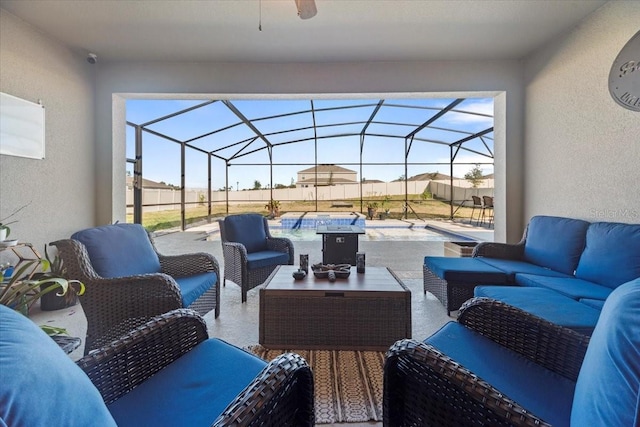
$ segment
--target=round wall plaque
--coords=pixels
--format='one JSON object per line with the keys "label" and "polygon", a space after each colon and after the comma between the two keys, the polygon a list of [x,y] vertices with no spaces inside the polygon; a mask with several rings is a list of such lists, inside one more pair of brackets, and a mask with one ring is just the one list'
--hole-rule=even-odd
{"label": "round wall plaque", "polygon": [[626,108],[631,110],[640,112],[640,30],[629,40],[620,52],[613,63],[609,76],[609,90],[613,98],[617,103]]}

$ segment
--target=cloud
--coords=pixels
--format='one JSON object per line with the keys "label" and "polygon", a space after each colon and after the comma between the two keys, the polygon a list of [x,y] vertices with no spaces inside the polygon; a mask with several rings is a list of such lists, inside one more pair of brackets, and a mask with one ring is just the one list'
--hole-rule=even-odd
{"label": "cloud", "polygon": [[477,113],[481,115],[462,113],[452,111],[445,115],[447,122],[454,124],[466,124],[471,123],[475,124],[482,123],[490,127],[493,123],[493,116],[494,112],[493,99],[489,99],[485,100],[481,100],[465,103],[461,107],[457,107],[456,110],[460,110],[472,113]]}

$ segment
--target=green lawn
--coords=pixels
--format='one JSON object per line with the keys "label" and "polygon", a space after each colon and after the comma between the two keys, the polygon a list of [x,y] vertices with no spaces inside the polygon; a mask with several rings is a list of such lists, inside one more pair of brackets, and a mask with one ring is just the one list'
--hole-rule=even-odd
{"label": "green lawn", "polygon": [[[444,201],[431,199],[420,200],[418,195],[412,195],[414,201],[410,201],[409,218],[416,218],[416,213],[421,219],[434,218],[450,218],[450,204]],[[165,210],[167,211],[147,212],[143,214],[143,226],[149,230],[154,231],[180,227],[180,210]],[[382,200],[378,200],[378,213],[382,213],[385,209],[389,209],[388,217],[398,219],[403,218],[403,208],[404,198],[400,196],[395,196],[382,205]],[[316,203],[300,201],[281,201],[280,206],[280,214],[288,212],[295,212],[316,211]],[[229,214],[252,212],[269,215],[263,203],[249,204],[229,205]],[[343,212],[360,211],[360,199],[348,201],[353,203],[353,208],[333,208],[330,201],[319,201],[317,205],[317,212]],[[207,220],[207,206],[198,206],[186,209],[187,224]],[[227,214],[225,205],[212,206],[212,218],[221,217]],[[459,208],[454,218],[468,218],[471,212],[471,208]],[[367,214],[366,200],[363,200],[363,214]],[[133,215],[127,215],[127,222],[133,222]]]}

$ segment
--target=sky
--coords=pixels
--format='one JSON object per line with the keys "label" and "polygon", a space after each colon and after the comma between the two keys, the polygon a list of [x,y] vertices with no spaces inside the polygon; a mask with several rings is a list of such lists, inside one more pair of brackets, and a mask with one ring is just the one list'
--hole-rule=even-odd
{"label": "sky", "polygon": [[[238,109],[273,145],[273,184],[289,185],[296,180],[298,171],[312,167],[316,158],[318,163],[336,164],[358,172],[358,179],[396,180],[404,175],[405,137],[455,99],[386,99],[367,129],[362,152],[363,169],[360,177],[360,132],[374,111],[379,99],[317,99],[313,101],[315,114],[311,114],[311,101],[302,99],[282,100],[231,100],[232,108]],[[264,142],[223,102],[217,101],[187,112],[146,126],[146,128],[215,154],[212,164],[212,189],[217,190],[226,186],[225,163],[229,158],[228,185],[233,189],[251,189],[258,180],[263,187],[270,185],[269,155]],[[410,146],[408,158],[408,177],[430,172],[449,174],[450,147],[446,145],[493,126],[493,98],[467,98],[429,126],[416,133],[416,137],[427,141],[415,140]],[[143,131],[143,178],[180,186],[181,168],[181,144]],[[206,102],[206,100],[127,100],[126,117],[128,122],[141,125]],[[207,188],[207,154],[187,148],[185,158],[187,188]],[[490,157],[462,150],[457,154],[454,164],[454,176],[462,178],[478,162],[484,174],[493,173]],[[493,133],[489,133],[483,140],[477,138],[464,144],[467,148],[486,154],[493,151]],[[127,126],[127,159],[135,158],[135,134],[133,126]],[[312,130],[315,118],[317,134]],[[126,169],[130,174],[133,169],[129,164]],[[314,137],[319,138],[316,151]]]}

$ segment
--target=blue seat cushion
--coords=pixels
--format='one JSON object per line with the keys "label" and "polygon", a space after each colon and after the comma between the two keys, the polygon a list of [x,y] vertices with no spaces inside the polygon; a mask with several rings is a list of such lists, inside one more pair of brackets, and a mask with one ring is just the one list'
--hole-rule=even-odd
{"label": "blue seat cushion", "polygon": [[557,277],[572,277],[570,275],[524,261],[483,257],[482,257],[477,259],[502,271],[506,274],[508,282],[512,283],[515,282],[515,277],[517,273],[523,273]]}
{"label": "blue seat cushion", "polygon": [[134,426],[210,426],[213,422],[235,398],[257,375],[266,366],[266,362],[238,348],[218,339],[208,339],[145,381],[133,390],[108,406],[119,427]]}
{"label": "blue seat cushion", "polygon": [[546,268],[567,274],[573,275],[585,245],[586,233],[590,223],[584,220],[549,216],[535,216],[529,221],[524,250],[524,260]]}
{"label": "blue seat cushion", "polygon": [[590,307],[597,309],[601,311],[604,305],[605,301],[605,300],[592,299],[588,298],[581,298],[580,297],[579,302],[584,304]]}
{"label": "blue seat cushion", "polygon": [[463,257],[459,258],[453,257],[427,256],[424,259],[424,266],[440,278],[452,283],[506,283],[506,277],[505,273],[480,261],[476,258]]}
{"label": "blue seat cushion", "polygon": [[28,318],[0,304],[0,425],[17,426],[117,426],[103,401],[101,395],[86,375],[64,352],[59,346]]}
{"label": "blue seat cushion", "polygon": [[606,222],[592,223],[587,231],[586,246],[576,270],[576,277],[603,285],[614,289],[621,284],[640,277],[640,224],[626,224]]}
{"label": "blue seat cushion", "polygon": [[153,247],[145,229],[139,224],[120,223],[81,230],[73,234],[71,238],[79,241],[86,247],[91,263],[97,274],[105,278],[122,277],[143,274],[160,272],[161,268],[159,258]]}
{"label": "blue seat cushion", "polygon": [[267,236],[264,223],[264,217],[258,214],[243,214],[227,216],[224,220],[224,227],[226,238],[229,241],[240,243],[244,245],[248,253],[262,251],[267,249]]}
{"label": "blue seat cushion", "polygon": [[519,404],[532,413],[555,426],[569,426],[570,413],[575,384],[566,378],[546,369],[456,322],[450,322],[425,341],[493,386],[502,393]]}
{"label": "blue seat cushion", "polygon": [[289,254],[281,252],[269,250],[264,250],[266,251],[255,252],[247,254],[247,268],[250,270],[269,266],[274,265],[285,265],[289,263]]}
{"label": "blue seat cushion", "polygon": [[577,381],[571,418],[572,426],[640,426],[640,327],[638,321],[640,317],[640,277],[622,285],[615,290],[605,302],[599,321],[591,338]]}
{"label": "blue seat cushion", "polygon": [[474,296],[492,298],[523,310],[557,325],[563,326],[586,335],[591,335],[597,323],[600,311],[554,291],[546,288],[490,286],[479,286],[474,289]]}
{"label": "blue seat cushion", "polygon": [[208,290],[213,287],[217,280],[217,275],[213,272],[207,272],[185,277],[177,277],[175,279],[181,291],[183,307],[187,307],[190,305]]}
{"label": "blue seat cushion", "polygon": [[535,287],[541,287],[553,290],[564,295],[577,300],[581,298],[586,298],[604,300],[608,297],[612,290],[610,288],[591,282],[575,278],[570,278],[542,276],[527,274],[516,274],[516,283],[522,286]]}

